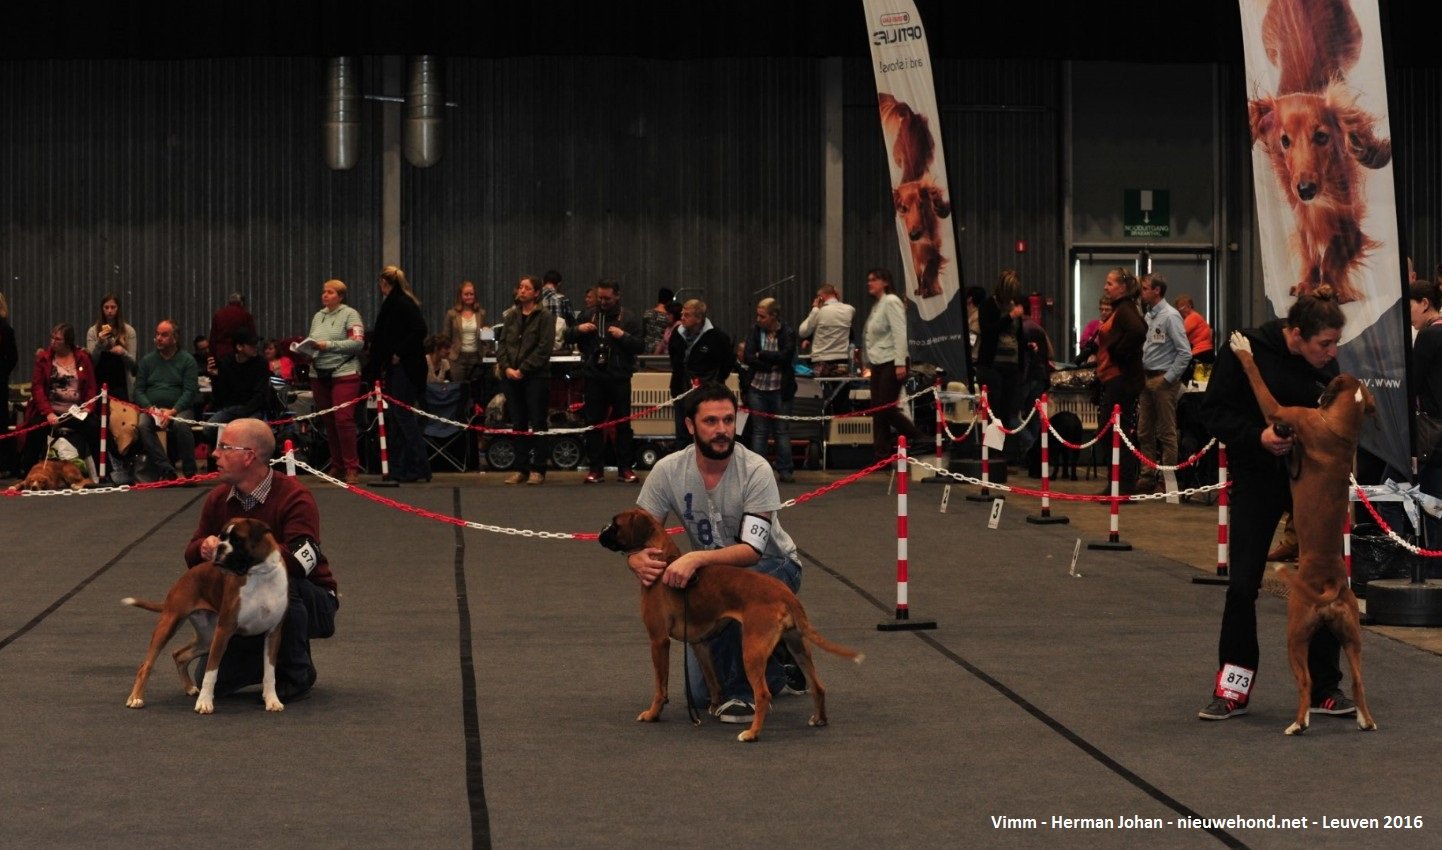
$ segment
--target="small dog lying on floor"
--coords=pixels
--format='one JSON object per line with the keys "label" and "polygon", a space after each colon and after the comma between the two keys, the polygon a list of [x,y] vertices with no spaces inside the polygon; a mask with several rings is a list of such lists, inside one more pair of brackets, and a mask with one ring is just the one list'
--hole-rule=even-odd
{"label": "small dog lying on floor", "polygon": [[21,481],[7,488],[12,492],[27,491],[46,491],[66,489],[80,490],[94,483],[80,469],[74,462],[67,460],[46,459],[35,464]]}
{"label": "small dog lying on floor", "polygon": [[[830,642],[813,629],[801,604],[787,586],[775,578],[741,568],[709,567],[699,570],[688,589],[681,592],[658,581],[642,590],[642,618],[649,634],[656,686],[651,705],[637,717],[638,722],[656,722],[668,698],[670,640],[684,640],[692,644],[712,699],[711,714],[718,709],[721,690],[705,641],[729,620],[740,622],[744,657],[762,659],[759,667],[747,662],[747,675],[756,700],[753,724],[737,736],[741,742],[757,740],[772,698],[764,676],[765,662],[783,639],[806,678],[816,711],[809,721],[810,726],[826,726],[825,690],[817,677],[807,642],[860,663],[864,656],[852,649]],[[631,509],[616,515],[598,539],[608,549],[624,553],[647,547],[663,549],[668,563],[682,554],[657,521],[645,510]]]}

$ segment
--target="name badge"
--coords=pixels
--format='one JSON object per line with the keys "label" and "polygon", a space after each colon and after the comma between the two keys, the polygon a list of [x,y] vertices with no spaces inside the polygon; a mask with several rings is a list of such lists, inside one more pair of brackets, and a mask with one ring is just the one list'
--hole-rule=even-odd
{"label": "name badge", "polygon": [[1228,663],[1219,671],[1214,696],[1239,702],[1246,702],[1254,679],[1255,671],[1238,665]]}

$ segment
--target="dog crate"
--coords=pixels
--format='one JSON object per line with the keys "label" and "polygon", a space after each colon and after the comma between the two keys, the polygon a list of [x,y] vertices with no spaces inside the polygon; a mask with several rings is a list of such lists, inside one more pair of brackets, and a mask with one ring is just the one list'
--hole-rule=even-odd
{"label": "dog crate", "polygon": [[671,397],[669,386],[671,373],[649,372],[638,372],[631,377],[631,402],[634,418],[632,422],[633,433],[637,439],[673,439],[675,435],[675,425],[673,407],[669,406],[650,411],[643,415],[638,415],[642,411],[666,403]]}
{"label": "dog crate", "polygon": [[1069,412],[1075,414],[1080,420],[1084,429],[1093,433],[1098,425],[1098,411],[1089,390],[1060,390],[1053,388],[1048,398],[1049,403],[1048,416],[1054,418],[1059,412]]}

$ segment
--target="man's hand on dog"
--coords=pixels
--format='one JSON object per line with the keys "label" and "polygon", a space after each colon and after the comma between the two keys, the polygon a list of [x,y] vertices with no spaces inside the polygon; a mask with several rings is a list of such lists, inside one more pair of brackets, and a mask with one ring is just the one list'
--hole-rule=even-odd
{"label": "man's hand on dog", "polygon": [[667,565],[661,549],[653,547],[649,547],[627,555],[628,566],[633,572],[644,587],[649,587],[659,578],[666,569]]}
{"label": "man's hand on dog", "polygon": [[207,561],[213,561],[215,553],[220,541],[218,536],[214,535],[209,535],[201,542],[200,553],[202,560]]}

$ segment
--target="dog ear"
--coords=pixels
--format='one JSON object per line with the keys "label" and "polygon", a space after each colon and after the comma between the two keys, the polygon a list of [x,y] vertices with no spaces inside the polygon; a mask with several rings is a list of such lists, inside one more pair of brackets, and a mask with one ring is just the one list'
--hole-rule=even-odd
{"label": "dog ear", "polygon": [[949,216],[951,209],[944,192],[942,188],[934,184],[928,184],[926,188],[930,201],[936,215],[940,218],[945,218]]}
{"label": "dog ear", "polygon": [[1333,113],[1343,135],[1348,152],[1360,165],[1372,169],[1380,169],[1391,161],[1391,139],[1380,139],[1376,136],[1374,126],[1376,119],[1357,105],[1355,97],[1342,81],[1335,81],[1326,89],[1325,100],[1327,106]]}
{"label": "dog ear", "polygon": [[1274,98],[1268,96],[1250,101],[1248,105],[1250,130],[1253,141],[1262,145],[1264,149],[1270,150],[1270,136],[1276,125],[1276,104]]}

